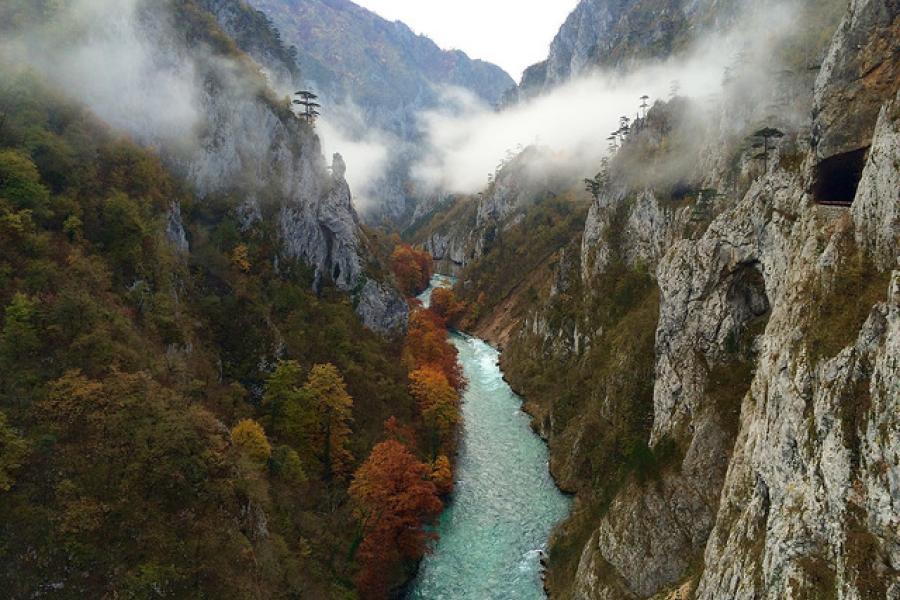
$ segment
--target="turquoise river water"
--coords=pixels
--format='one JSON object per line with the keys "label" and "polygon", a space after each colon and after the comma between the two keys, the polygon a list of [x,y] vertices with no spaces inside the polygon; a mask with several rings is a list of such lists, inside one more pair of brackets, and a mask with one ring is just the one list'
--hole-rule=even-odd
{"label": "turquoise river water", "polygon": [[[498,363],[499,353],[480,339],[456,333],[451,336],[468,381],[462,404],[463,420],[454,494],[438,524],[439,539],[425,559],[408,596],[410,600],[535,600],[544,598],[541,580],[540,556],[553,526],[567,514],[570,501],[556,487],[549,473],[546,445],[531,430],[528,417],[522,410],[522,401],[504,381]],[[437,275],[432,285],[448,285],[452,280]],[[431,289],[419,297],[427,304]]]}

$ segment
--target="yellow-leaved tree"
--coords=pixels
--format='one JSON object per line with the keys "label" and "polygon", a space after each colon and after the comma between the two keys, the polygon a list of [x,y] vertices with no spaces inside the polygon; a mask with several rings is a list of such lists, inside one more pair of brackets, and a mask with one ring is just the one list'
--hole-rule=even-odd
{"label": "yellow-leaved tree", "polygon": [[261,463],[265,463],[269,458],[272,451],[271,446],[261,425],[252,419],[243,419],[232,429],[231,433],[233,442],[250,458],[256,462]]}
{"label": "yellow-leaved tree", "polygon": [[436,458],[432,465],[431,479],[440,494],[448,494],[453,489],[453,474],[451,462],[447,456],[442,454]]}
{"label": "yellow-leaved tree", "polygon": [[333,364],[320,364],[313,367],[303,388],[313,404],[318,419],[311,436],[312,445],[317,451],[323,467],[324,480],[329,481],[335,477],[342,477],[348,474],[352,466],[353,458],[347,447],[351,431],[353,401],[346,389],[345,383],[338,369]]}
{"label": "yellow-leaved tree", "polygon": [[428,432],[431,456],[435,458],[440,450],[452,450],[456,428],[460,420],[459,395],[452,386],[444,373],[437,367],[427,365],[410,373],[410,392],[417,402],[420,414]]}

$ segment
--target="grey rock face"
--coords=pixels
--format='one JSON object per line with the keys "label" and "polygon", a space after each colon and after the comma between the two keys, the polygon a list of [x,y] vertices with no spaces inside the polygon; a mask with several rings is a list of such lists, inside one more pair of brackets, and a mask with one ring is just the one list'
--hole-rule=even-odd
{"label": "grey rock face", "polygon": [[408,323],[408,305],[400,293],[392,287],[369,279],[365,284],[358,296],[356,311],[365,326],[382,334],[392,335],[405,330]]}
{"label": "grey rock face", "polygon": [[[685,452],[678,466],[649,485],[627,484],[618,492],[582,550],[571,595],[576,599],[680,599],[690,592],[697,600],[835,598],[859,600],[900,598],[900,438],[896,435],[900,401],[900,222],[900,204],[896,29],[898,6],[893,0],[852,1],[814,88],[753,91],[753,102],[723,103],[722,114],[703,135],[702,158],[682,172],[684,180],[718,192],[701,224],[694,224],[691,207],[679,205],[657,186],[632,186],[614,177],[589,211],[582,242],[580,269],[585,287],[608,267],[614,252],[632,266],[649,266],[655,273],[661,296],[656,339],[651,447],[674,439]],[[818,309],[812,290],[830,286],[850,256],[848,240],[892,280],[844,349],[832,357],[815,357],[808,345],[810,314]],[[811,192],[822,158],[860,148],[869,148],[855,199],[850,209],[817,206]],[[731,365],[734,344],[752,328],[756,333],[746,339],[753,367],[736,413],[724,414],[709,393],[711,369]],[[786,132],[764,168],[741,148],[750,130],[770,117],[760,112],[772,100],[756,94],[785,95],[802,116],[815,104],[813,119],[785,115],[774,124]],[[554,356],[571,356],[571,331],[553,328],[540,307],[523,319],[522,328],[545,339]],[[565,53],[584,51],[580,36],[560,37],[560,56],[535,70],[549,74],[586,68]],[[578,344],[591,344],[592,332],[580,332]],[[706,12],[710,8],[694,2],[683,9]],[[553,414],[540,428],[552,432]],[[557,465],[571,459],[558,455]]]}
{"label": "grey rock face", "polygon": [[817,138],[816,149],[817,157],[821,159],[867,146],[871,142],[875,120],[881,108],[880,99],[891,95],[896,91],[900,68],[897,59],[900,48],[900,5],[896,0],[853,0],[846,16],[839,28],[823,63],[816,85],[814,134]]}
{"label": "grey rock face", "polygon": [[583,0],[569,16],[552,43],[546,68],[546,77],[544,85],[551,86],[561,83],[593,66],[591,62],[599,43],[604,40],[610,40],[613,28],[633,2],[626,0],[609,1]]}
{"label": "grey rock face", "polygon": [[457,230],[446,232],[435,232],[424,241],[424,249],[429,252],[436,263],[440,272],[451,275],[456,275],[475,255],[467,251],[467,247],[473,242],[470,237]]}
{"label": "grey rock face", "polygon": [[[880,113],[869,153],[868,163],[863,171],[856,198],[852,207],[852,214],[856,228],[858,245],[867,249],[880,268],[887,269],[897,265],[897,258],[900,254],[900,169],[896,168],[900,153],[900,91],[893,102],[883,107]],[[882,201],[893,197],[895,202]]]}
{"label": "grey rock face", "polygon": [[181,215],[180,202],[176,201],[171,204],[166,221],[166,229],[165,231],[167,239],[181,252],[189,252],[189,246]]}

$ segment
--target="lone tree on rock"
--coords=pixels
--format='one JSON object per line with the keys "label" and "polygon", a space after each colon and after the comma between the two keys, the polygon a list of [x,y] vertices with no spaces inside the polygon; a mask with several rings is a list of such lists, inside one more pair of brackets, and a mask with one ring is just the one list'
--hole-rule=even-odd
{"label": "lone tree on rock", "polygon": [[293,100],[293,105],[298,105],[303,107],[302,112],[300,116],[305,119],[308,124],[313,125],[316,119],[320,114],[317,110],[322,105],[314,101],[319,97],[312,92],[305,90],[300,90],[294,94],[299,97]]}
{"label": "lone tree on rock", "polygon": [[784,133],[776,128],[766,127],[753,133],[751,137],[761,140],[754,143],[753,148],[762,148],[762,154],[756,157],[764,160],[764,171],[768,172],[768,154],[770,150],[774,150],[775,148],[769,144],[769,140],[776,139],[784,137]]}

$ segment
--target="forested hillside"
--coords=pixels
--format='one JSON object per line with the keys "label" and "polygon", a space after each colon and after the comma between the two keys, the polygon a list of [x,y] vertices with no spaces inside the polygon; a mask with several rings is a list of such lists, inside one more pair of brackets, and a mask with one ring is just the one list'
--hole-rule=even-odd
{"label": "forested hillside", "polygon": [[[402,323],[379,328],[377,300],[389,301],[395,278],[383,253],[394,242],[352,228],[354,253],[337,259],[337,238],[328,238],[328,254],[289,249],[298,226],[262,201],[248,220],[246,196],[229,183],[232,171],[212,185],[196,167],[212,165],[218,150],[209,148],[186,170],[178,147],[148,147],[97,117],[80,99],[8,53],[0,66],[0,488],[0,578],[6,598],[118,597],[317,598],[381,597],[404,583],[423,551],[424,525],[437,513],[452,482],[448,452],[423,408],[421,387],[411,386],[409,372],[443,361],[433,378],[461,386],[452,349],[443,342],[442,322],[417,315],[407,337],[404,303]],[[174,38],[215,55],[219,67],[232,60],[231,80],[209,80],[220,95],[235,94],[228,86],[242,69],[252,74],[253,64],[199,2],[170,3],[142,16],[150,23],[175,23]],[[322,166],[317,185],[326,186],[318,219],[335,202],[352,216],[352,206],[328,190],[346,188],[340,172],[327,176],[313,136],[282,102],[260,88],[255,99],[301,140],[295,159]],[[0,2],[0,23],[13,30],[56,15],[57,3]],[[408,506],[401,515],[389,494],[392,478],[405,478]],[[276,195],[266,200],[291,207],[291,190],[272,180],[256,182]],[[360,469],[373,447],[395,463],[387,470]],[[366,279],[345,279],[363,272],[379,281],[374,298],[365,293]],[[247,108],[239,102],[215,106],[220,115]],[[425,271],[408,291],[419,292],[431,272]],[[359,272],[341,273],[332,265],[348,265]],[[368,550],[377,538],[378,555]]]}

